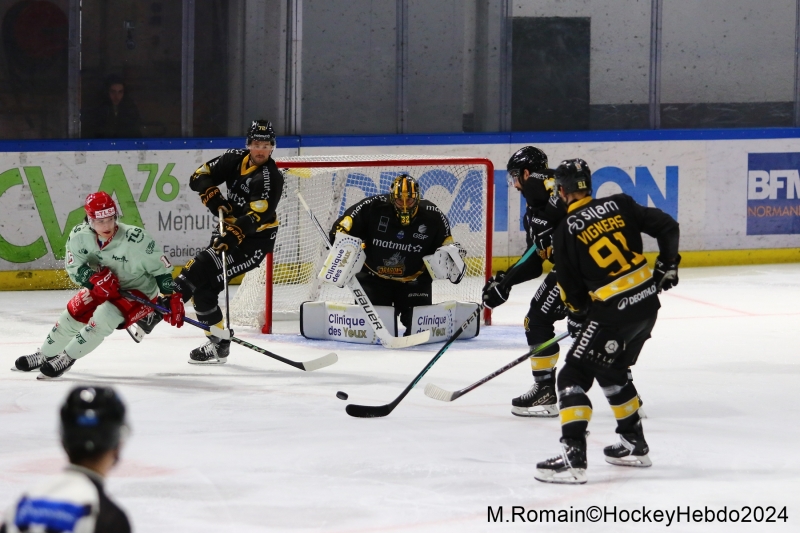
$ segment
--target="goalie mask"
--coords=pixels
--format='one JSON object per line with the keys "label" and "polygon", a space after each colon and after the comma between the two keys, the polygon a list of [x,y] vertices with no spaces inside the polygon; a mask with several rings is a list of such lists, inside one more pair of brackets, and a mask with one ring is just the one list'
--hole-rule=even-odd
{"label": "goalie mask", "polygon": [[[117,207],[110,195],[101,191],[87,195],[84,207],[86,213],[87,221],[92,229],[99,234],[108,232],[110,228],[116,229],[116,222],[119,216]],[[113,220],[113,225],[109,223]]]}
{"label": "goalie mask", "polygon": [[418,185],[415,179],[407,174],[400,174],[394,180],[390,189],[390,200],[400,221],[401,225],[405,226],[410,224],[418,212],[420,200],[420,194]]}

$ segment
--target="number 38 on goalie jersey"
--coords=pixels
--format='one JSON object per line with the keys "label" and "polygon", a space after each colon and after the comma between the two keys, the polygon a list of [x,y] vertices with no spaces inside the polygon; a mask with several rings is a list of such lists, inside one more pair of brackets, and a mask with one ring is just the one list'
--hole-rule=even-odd
{"label": "number 38 on goalie jersey", "polygon": [[619,194],[599,199],[586,197],[570,204],[567,215],[556,229],[553,241],[553,250],[558,267],[557,278],[566,305],[574,312],[589,313],[590,318],[607,324],[624,323],[648,315],[660,307],[652,274],[643,255],[642,232],[656,238],[661,253],[673,258],[677,253],[679,225],[671,216],[658,209],[640,206],[629,195]]}
{"label": "number 38 on goalie jersey", "polygon": [[342,232],[360,238],[365,245],[366,259],[364,270],[382,278],[403,282],[413,281],[421,276],[430,277],[423,263],[423,257],[434,253],[439,247],[453,242],[449,223],[443,212],[433,203],[424,199],[420,200],[418,213],[408,225],[401,225],[387,194],[367,198],[350,207],[334,224],[330,234],[331,243],[335,240],[335,233]]}

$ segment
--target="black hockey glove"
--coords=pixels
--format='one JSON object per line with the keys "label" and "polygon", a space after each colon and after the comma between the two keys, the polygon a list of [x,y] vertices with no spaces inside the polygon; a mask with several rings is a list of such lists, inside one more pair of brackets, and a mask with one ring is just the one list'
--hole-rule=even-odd
{"label": "black hockey glove", "polygon": [[552,238],[553,228],[551,227],[533,236],[533,241],[537,248],[537,254],[543,259],[549,259],[552,254]]}
{"label": "black hockey glove", "polygon": [[204,192],[200,194],[201,201],[214,215],[218,215],[220,207],[225,213],[232,213],[232,206],[222,194],[219,188],[215,186],[210,187]]}
{"label": "black hockey glove", "polygon": [[223,228],[224,228],[225,235],[215,237],[212,246],[213,250],[218,254],[224,251],[229,251],[233,248],[241,244],[244,239],[244,234],[240,227],[233,224],[224,224]]}
{"label": "black hockey glove", "polygon": [[498,271],[496,276],[492,277],[485,285],[482,292],[482,299],[485,307],[489,309],[493,309],[501,305],[506,302],[509,296],[511,288],[510,285],[504,287],[500,285],[505,277],[505,271]]}
{"label": "black hockey glove", "polygon": [[570,335],[573,339],[577,338],[583,325],[584,319],[585,321],[585,316],[580,316],[571,312],[569,312],[567,316],[567,328]]}
{"label": "black hockey glove", "polygon": [[666,291],[677,285],[679,281],[678,274],[678,265],[682,259],[679,253],[674,260],[664,260],[661,255],[657,256],[653,277],[657,287],[658,292]]}

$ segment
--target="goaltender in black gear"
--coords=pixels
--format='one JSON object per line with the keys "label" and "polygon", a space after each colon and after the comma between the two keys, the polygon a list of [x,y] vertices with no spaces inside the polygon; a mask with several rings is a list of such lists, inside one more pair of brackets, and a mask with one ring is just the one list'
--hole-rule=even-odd
{"label": "goaltender in black gear", "polygon": [[450,225],[444,213],[433,203],[421,198],[418,184],[415,179],[407,174],[400,174],[392,182],[389,193],[366,198],[350,207],[334,224],[329,238],[333,243],[338,231],[361,239],[365,248],[366,260],[362,269],[356,276],[373,305],[394,306],[406,330],[406,334],[410,334],[413,307],[432,304],[432,279],[423,262],[423,257],[432,254],[441,246],[456,245],[463,259],[467,252],[452,240]]}
{"label": "goaltender in black gear", "polygon": [[[573,159],[562,162],[556,170],[556,188],[568,206],[567,215],[554,232],[553,247],[557,268],[557,278],[564,302],[570,313],[581,326],[557,379],[563,450],[559,455],[537,464],[536,479],[545,482],[568,483],[585,483],[587,462],[586,447],[586,431],[592,415],[592,404],[587,394],[596,378],[616,419],[620,442],[603,449],[606,461],[615,465],[647,467],[651,465],[639,413],[639,400],[636,388],[628,378],[627,368],[635,364],[645,342],[650,338],[660,305],[657,293],[678,284],[678,263],[679,225],[671,216],[658,209],[639,205],[627,194],[618,194],[598,199],[591,198],[591,173],[585,160]],[[650,270],[643,254],[642,232],[656,238],[659,252],[654,271]]]}
{"label": "goaltender in black gear", "polygon": [[127,516],[104,492],[105,475],[119,462],[120,450],[129,431],[125,421],[125,406],[112,388],[103,387],[79,386],[70,392],[60,411],[61,442],[70,463],[61,474],[25,492],[0,518],[0,533],[14,533],[40,531],[65,532],[129,533],[131,529]]}
{"label": "goaltender in black gear", "polygon": [[[185,301],[193,297],[198,321],[210,326],[222,326],[223,315],[218,303],[219,294],[225,289],[220,253],[226,251],[228,279],[257,268],[274,247],[279,223],[276,210],[284,189],[284,178],[271,157],[276,145],[276,134],[268,120],[254,120],[247,132],[246,143],[247,149],[233,149],[205,163],[192,174],[189,187],[198,193],[203,204],[216,216],[221,208],[224,213],[224,235],[220,235],[218,227],[214,228],[209,246],[190,260],[175,281]],[[191,351],[189,362],[195,364],[217,364],[226,362],[230,348],[230,341],[210,336],[208,342]],[[148,333],[156,324],[140,324]],[[224,183],[227,189],[227,196],[218,187]],[[149,316],[156,317],[158,312]]]}

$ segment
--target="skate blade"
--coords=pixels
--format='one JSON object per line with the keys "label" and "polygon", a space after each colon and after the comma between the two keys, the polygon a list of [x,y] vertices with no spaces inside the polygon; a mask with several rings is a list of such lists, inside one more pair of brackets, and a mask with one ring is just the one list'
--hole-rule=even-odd
{"label": "skate blade", "polygon": [[63,373],[61,376],[51,377],[46,376],[40,372],[37,376],[36,379],[39,380],[52,380],[57,379],[63,376]]}
{"label": "skate blade", "polygon": [[199,365],[221,365],[227,363],[227,358],[223,358],[218,360],[216,359],[212,359],[205,361],[188,360],[188,364]]}
{"label": "skate blade", "polygon": [[[548,406],[534,406],[529,408],[513,406],[511,411],[513,415],[522,417],[551,418],[558,417],[559,415],[558,407],[556,405]],[[538,408],[540,410],[533,410]]]}
{"label": "skate blade", "polygon": [[586,469],[568,469],[561,472],[557,472],[553,470],[545,469],[537,469],[534,478],[539,481],[547,483],[562,484],[584,484],[587,482]]}
{"label": "skate blade", "polygon": [[605,456],[606,463],[619,466],[640,467],[648,467],[652,466],[652,462],[647,455],[639,456],[628,455],[630,456],[619,458]]}

